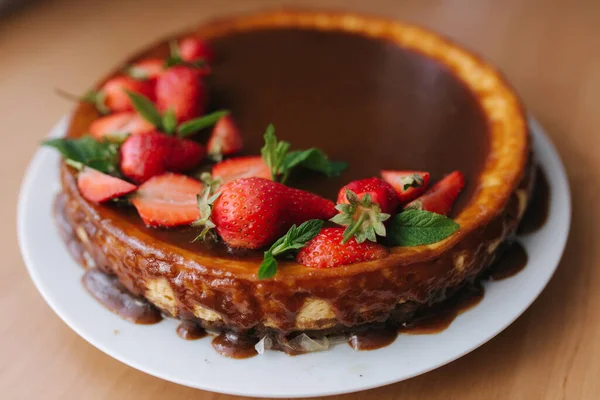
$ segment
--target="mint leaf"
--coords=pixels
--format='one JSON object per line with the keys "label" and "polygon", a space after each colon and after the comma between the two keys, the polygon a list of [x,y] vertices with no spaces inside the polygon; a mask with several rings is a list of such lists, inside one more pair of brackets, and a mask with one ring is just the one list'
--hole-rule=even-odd
{"label": "mint leaf", "polygon": [[460,227],[456,222],[445,216],[427,211],[421,210],[406,210],[394,216],[388,228],[388,236],[394,246],[414,246],[425,245],[435,243],[445,239],[457,231]]}
{"label": "mint leaf", "polygon": [[293,151],[287,154],[283,163],[284,170],[291,169],[297,166],[300,166],[307,169],[322,173],[329,177],[335,177],[342,173],[348,166],[348,164],[344,162],[340,162],[330,161],[323,151],[317,148],[311,148],[311,149],[300,151]]}
{"label": "mint leaf", "polygon": [[136,92],[126,91],[127,94],[131,101],[134,108],[138,113],[142,117],[153,125],[159,130],[163,130],[162,118],[161,114],[157,109],[151,100],[144,96]]}
{"label": "mint leaf", "polygon": [[201,130],[210,126],[214,125],[220,119],[225,116],[229,114],[229,110],[219,110],[198,118],[187,121],[183,123],[177,128],[177,132],[179,137],[184,137],[192,135]]}
{"label": "mint leaf", "polygon": [[324,224],[323,220],[309,220],[297,227],[293,225],[284,236],[278,239],[264,254],[264,258],[259,268],[257,275],[259,279],[266,279],[270,278],[276,274],[278,265],[277,261],[274,257],[287,253],[301,249],[312,239],[319,233]]}
{"label": "mint leaf", "polygon": [[273,125],[269,124],[264,135],[265,144],[261,150],[261,156],[270,169],[273,180],[277,181],[278,176],[282,173],[281,169],[290,146],[289,142],[282,141],[278,141],[275,135],[275,129]]}
{"label": "mint leaf", "polygon": [[169,109],[163,113],[161,120],[161,124],[164,129],[164,132],[169,135],[171,135],[174,133],[177,126],[177,119],[174,110],[170,109]]}
{"label": "mint leaf", "polygon": [[[58,138],[43,141],[41,145],[55,148],[62,154],[65,159],[88,166],[101,172],[115,175],[118,174],[118,145],[107,141],[100,142],[89,136],[85,136],[78,139]],[[70,165],[77,165],[72,163]]]}

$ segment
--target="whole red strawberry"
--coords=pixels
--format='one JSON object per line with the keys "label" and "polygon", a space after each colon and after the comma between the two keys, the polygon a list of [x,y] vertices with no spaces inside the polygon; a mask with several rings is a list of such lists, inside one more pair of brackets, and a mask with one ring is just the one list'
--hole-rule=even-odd
{"label": "whole red strawberry", "polygon": [[211,48],[206,41],[199,38],[192,37],[188,37],[181,40],[179,46],[179,50],[181,58],[185,61],[190,62],[195,62],[201,60],[203,60],[209,63],[212,62],[214,56],[213,52]]}
{"label": "whole red strawberry", "polygon": [[398,205],[398,201],[396,193],[394,189],[390,184],[383,180],[375,177],[353,181],[340,189],[337,201],[340,204],[349,203],[346,194],[347,189],[353,192],[361,199],[367,194],[369,194],[373,203],[378,203],[383,213],[391,214],[394,213]]}
{"label": "whole red strawberry", "polygon": [[162,112],[169,110],[173,110],[178,122],[181,123],[199,116],[204,112],[207,98],[206,88],[198,73],[193,67],[181,66],[175,66],[168,69],[158,77],[156,84],[156,104],[158,109]]}
{"label": "whole red strawberry", "polygon": [[100,92],[104,97],[104,105],[110,110],[114,112],[123,111],[129,111],[133,110],[133,106],[129,97],[127,91],[138,93],[150,99],[154,99],[154,84],[152,81],[144,80],[137,80],[129,76],[117,76],[107,81],[100,90]]}
{"label": "whole red strawberry", "polygon": [[294,224],[298,224],[310,219],[322,219],[335,213],[333,203],[316,195],[286,186],[266,179],[253,177],[238,179],[223,186],[220,190],[220,195],[214,203],[212,210],[212,221],[216,226],[216,231],[229,246],[236,248],[258,249],[271,244],[290,228]]}
{"label": "whole red strawberry", "polygon": [[306,246],[301,249],[296,258],[297,262],[303,265],[316,268],[332,268],[350,264],[374,260],[387,256],[388,251],[383,245],[367,241],[360,244],[353,238],[344,244],[342,244],[344,228],[323,228],[318,235],[308,242]]}
{"label": "whole red strawberry", "polygon": [[124,142],[120,149],[121,155],[120,169],[123,174],[133,181],[138,183],[142,183],[154,176],[159,175],[167,171],[167,161],[171,153],[172,138],[158,132],[151,132],[143,134],[131,136]]}
{"label": "whole red strawberry", "polygon": [[205,154],[205,148],[199,143],[191,140],[173,137],[171,137],[171,150],[167,162],[167,170],[175,172],[187,172],[199,165],[204,158]]}

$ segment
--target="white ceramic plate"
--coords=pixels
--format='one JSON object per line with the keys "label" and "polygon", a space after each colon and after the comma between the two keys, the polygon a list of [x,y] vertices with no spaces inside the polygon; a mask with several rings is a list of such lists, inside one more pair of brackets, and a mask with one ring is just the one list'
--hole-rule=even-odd
{"label": "white ceramic plate", "polygon": [[[85,290],[79,282],[84,270],[71,259],[59,237],[52,215],[53,200],[60,187],[58,173],[58,154],[50,149],[40,149],[32,160],[22,185],[18,209],[18,231],[21,250],[32,279],[48,304],[72,329],[97,348],[124,363],[154,376],[184,385],[211,391],[238,395],[272,397],[308,397],[352,392],[394,383],[423,373],[448,363],[482,345],[511,324],[537,297],[550,279],[561,257],[566,241],[570,223],[571,207],[568,183],[563,166],[556,151],[536,121],[531,121],[536,155],[550,180],[551,198],[549,219],[541,230],[532,235],[521,238],[529,256],[529,262],[524,270],[509,279],[485,284],[486,294],[479,305],[458,317],[449,328],[435,335],[401,335],[392,345],[375,351],[357,352],[342,343],[324,352],[291,357],[277,351],[245,360],[232,360],[218,355],[211,346],[209,338],[193,341],[182,340],[175,333],[177,321],[165,320],[158,324],[148,326],[136,325],[123,320],[100,305]],[[54,136],[63,135],[68,119],[64,117],[50,133]]]}

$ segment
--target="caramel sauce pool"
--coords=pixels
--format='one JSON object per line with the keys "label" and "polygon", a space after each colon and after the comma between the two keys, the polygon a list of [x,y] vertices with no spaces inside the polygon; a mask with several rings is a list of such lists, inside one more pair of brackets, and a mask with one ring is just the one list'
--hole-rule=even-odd
{"label": "caramel sauce pool", "polygon": [[220,354],[226,357],[237,359],[243,359],[252,357],[258,354],[255,348],[256,341],[246,337],[230,332],[223,332],[212,339],[212,347]]}
{"label": "caramel sauce pool", "polygon": [[177,335],[183,339],[188,340],[197,340],[205,337],[208,335],[206,331],[195,322],[187,320],[183,320],[178,326],[176,330]]}
{"label": "caramel sauce pool", "polygon": [[532,197],[525,213],[520,223],[517,233],[520,234],[530,234],[540,229],[545,224],[549,214],[550,194],[550,187],[545,173],[542,168],[538,166],[536,170],[536,176],[533,189]]}
{"label": "caramel sauce pool", "polygon": [[491,271],[490,278],[492,280],[501,280],[515,275],[523,269],[526,265],[528,260],[528,256],[524,247],[519,242],[514,242],[507,248],[493,267]]}

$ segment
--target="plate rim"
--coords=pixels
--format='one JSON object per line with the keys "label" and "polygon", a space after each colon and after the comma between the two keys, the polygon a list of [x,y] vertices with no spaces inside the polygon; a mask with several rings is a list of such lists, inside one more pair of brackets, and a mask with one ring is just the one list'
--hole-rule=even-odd
{"label": "plate rim", "polygon": [[[249,390],[245,388],[230,389],[206,382],[200,383],[178,378],[172,374],[154,371],[134,359],[127,359],[111,349],[109,344],[101,343],[89,334],[74,321],[70,319],[56,302],[51,290],[43,280],[34,265],[31,249],[27,247],[27,198],[34,189],[33,184],[40,166],[45,160],[38,149],[26,169],[19,192],[17,208],[17,228],[19,247],[27,269],[31,279],[44,300],[63,322],[85,340],[112,358],[152,376],[186,386],[203,390],[227,394],[254,397],[283,397],[294,398],[318,396],[327,396],[361,391],[396,383],[420,375],[447,364],[478,348],[502,332],[527,310],[545,288],[555,272],[562,258],[571,227],[572,205],[570,186],[564,165],[554,145],[543,128],[536,119],[530,116],[529,123],[533,136],[534,144],[544,147],[545,157],[559,175],[554,177],[551,183],[553,198],[561,196],[558,202],[564,201],[566,208],[563,218],[564,231],[559,232],[557,247],[557,258],[542,281],[538,282],[537,292],[526,301],[517,313],[504,321],[503,327],[483,340],[479,340],[454,355],[430,366],[399,377],[385,380],[372,379],[370,383],[352,385],[352,387],[325,390],[287,391],[271,391]],[[71,115],[67,114],[60,119],[50,132],[50,136],[61,136],[64,132]]]}

